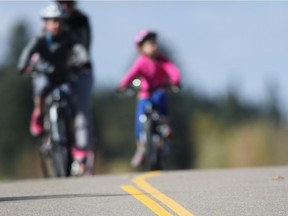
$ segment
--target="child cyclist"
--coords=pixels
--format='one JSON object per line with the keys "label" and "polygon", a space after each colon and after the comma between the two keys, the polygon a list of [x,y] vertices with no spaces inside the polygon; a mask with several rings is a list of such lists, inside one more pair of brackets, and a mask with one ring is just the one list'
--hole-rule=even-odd
{"label": "child cyclist", "polygon": [[[157,108],[163,122],[166,122],[168,126],[168,114],[167,110],[168,106],[168,99],[167,92],[163,87],[170,85],[173,91],[179,88],[180,80],[180,76],[178,68],[170,61],[159,54],[158,49],[156,32],[148,30],[142,30],[136,35],[135,42],[140,55],[136,60],[126,75],[122,80],[117,90],[121,92],[125,90],[131,83],[134,79],[139,78],[141,83],[138,94],[138,102],[136,110],[135,130],[137,149],[131,161],[131,166],[136,167],[140,165],[144,158],[145,148],[145,144],[141,142],[140,135],[142,128],[140,117],[145,111],[145,105],[150,101]],[[170,137],[172,132],[169,126],[164,135],[166,138]]]}
{"label": "child cyclist", "polygon": [[[68,63],[71,59],[71,55],[72,53],[75,61],[77,61],[71,66],[82,68],[90,68],[87,50],[72,37],[70,32],[63,29],[63,20],[66,16],[60,6],[56,3],[52,3],[41,11],[41,17],[43,21],[43,30],[40,35],[31,40],[22,52],[18,65],[18,70],[22,73],[28,73],[34,70],[38,72],[33,77],[34,99],[34,108],[31,119],[30,128],[32,135],[37,136],[41,135],[43,131],[43,109],[44,99],[53,88],[55,86],[64,83],[70,82],[69,77],[71,69]],[[79,170],[80,174],[84,171],[86,156],[86,146],[79,146],[76,142],[72,149],[73,161],[79,163],[81,170]],[[78,60],[75,60],[76,55]]]}

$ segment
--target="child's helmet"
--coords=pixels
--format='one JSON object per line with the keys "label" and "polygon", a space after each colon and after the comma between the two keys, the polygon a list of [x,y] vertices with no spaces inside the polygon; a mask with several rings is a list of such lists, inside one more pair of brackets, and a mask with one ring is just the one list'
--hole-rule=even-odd
{"label": "child's helmet", "polygon": [[157,33],[153,31],[149,30],[142,30],[138,32],[135,38],[135,42],[137,46],[141,46],[146,40],[151,39],[156,39],[157,37]]}
{"label": "child's helmet", "polygon": [[61,19],[66,18],[66,15],[60,5],[54,2],[55,3],[52,3],[47,6],[41,10],[40,15],[42,19],[50,19],[57,18]]}

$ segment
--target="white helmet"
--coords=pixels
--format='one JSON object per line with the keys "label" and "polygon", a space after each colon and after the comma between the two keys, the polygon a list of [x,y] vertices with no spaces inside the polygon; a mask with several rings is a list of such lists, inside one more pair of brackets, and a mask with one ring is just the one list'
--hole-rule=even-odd
{"label": "white helmet", "polygon": [[60,5],[56,3],[52,3],[50,4],[46,7],[41,10],[40,15],[42,19],[45,19],[58,18],[62,19],[66,17],[66,15]]}

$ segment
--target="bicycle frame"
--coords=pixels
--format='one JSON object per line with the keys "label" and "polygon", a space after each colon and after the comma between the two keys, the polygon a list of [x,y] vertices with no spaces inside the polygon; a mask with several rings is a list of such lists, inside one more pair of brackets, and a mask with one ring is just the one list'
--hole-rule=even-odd
{"label": "bicycle frame", "polygon": [[143,129],[140,135],[140,139],[144,144],[146,149],[145,154],[144,167],[146,167],[146,169],[153,170],[162,170],[163,168],[163,149],[165,140],[160,131],[159,130],[159,126],[161,125],[161,121],[160,116],[157,109],[153,106],[152,102],[148,102],[146,105],[145,109],[145,113],[141,116],[140,115],[140,120],[143,126]]}

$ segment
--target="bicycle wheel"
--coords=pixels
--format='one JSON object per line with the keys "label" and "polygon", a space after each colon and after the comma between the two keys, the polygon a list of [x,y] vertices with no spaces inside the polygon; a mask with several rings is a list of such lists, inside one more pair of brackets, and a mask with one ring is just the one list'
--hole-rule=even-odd
{"label": "bicycle wheel", "polygon": [[52,157],[52,147],[49,136],[47,135],[45,135],[42,139],[42,143],[40,149],[40,154],[42,171],[45,178],[50,178],[57,177],[56,171],[54,165],[54,163]]}
{"label": "bicycle wheel", "polygon": [[65,115],[61,115],[60,111],[56,103],[50,107],[44,120],[44,125],[46,133],[43,139],[40,152],[41,152],[42,165],[43,173],[45,177],[64,177],[70,175],[70,167],[69,165],[71,160],[68,145],[68,126],[67,119]]}
{"label": "bicycle wheel", "polygon": [[150,119],[148,115],[147,118],[145,122],[143,124],[143,135],[142,142],[144,143],[145,147],[145,155],[143,163],[143,168],[145,171],[150,170],[151,170],[151,164],[153,164],[156,158],[155,157],[154,153],[152,128],[152,122],[151,117]]}
{"label": "bicycle wheel", "polygon": [[57,121],[53,122],[52,127],[53,128],[52,133],[52,137],[54,137],[54,139],[52,139],[53,147],[53,152],[52,156],[56,172],[58,177],[62,177],[69,176],[70,174],[70,149],[68,144],[69,140],[69,132],[68,127],[69,129],[68,122],[66,116],[62,114],[63,115],[58,115]]}
{"label": "bicycle wheel", "polygon": [[151,154],[152,154],[150,162],[150,170],[163,170],[163,146],[162,144],[163,140],[159,134],[155,133],[152,136],[152,141],[151,145],[152,147],[150,155]]}

